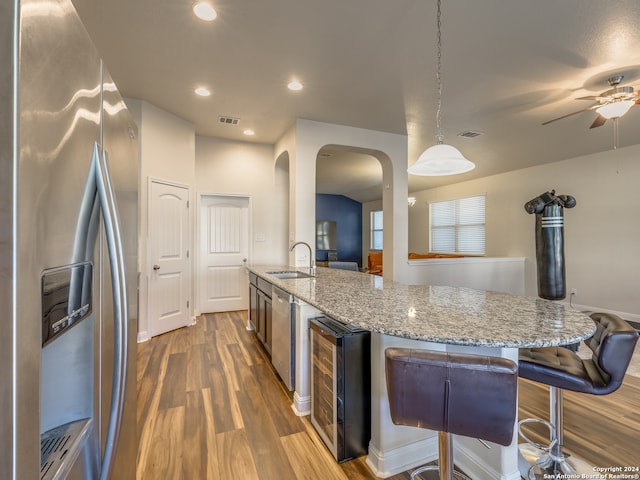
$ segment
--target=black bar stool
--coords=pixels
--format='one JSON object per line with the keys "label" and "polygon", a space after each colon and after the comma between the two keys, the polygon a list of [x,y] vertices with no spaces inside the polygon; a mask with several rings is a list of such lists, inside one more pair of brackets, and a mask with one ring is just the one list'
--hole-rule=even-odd
{"label": "black bar stool", "polygon": [[[427,469],[439,469],[440,480],[453,479],[454,469],[452,454],[452,434],[478,438],[506,446],[512,442],[517,409],[517,364],[505,358],[417,349],[389,348],[385,350],[386,360],[386,377],[391,416],[394,424],[435,430],[439,432],[439,466],[420,467],[411,474],[411,479]],[[469,478],[459,472],[454,473],[460,477]]]}
{"label": "black bar stool", "polygon": [[[550,414],[551,444],[545,447],[532,442],[523,436],[528,443],[519,445],[519,452],[528,464],[521,467],[521,473],[524,478],[572,478],[564,475],[593,475],[593,467],[584,460],[564,452],[563,411],[563,389],[597,395],[609,394],[618,389],[622,383],[638,338],[638,332],[616,315],[605,313],[592,313],[591,318],[596,322],[597,332],[584,343],[594,352],[590,359],[582,359],[574,352],[562,347],[527,348],[519,350],[519,375],[524,378],[545,384],[550,385]],[[526,422],[532,420],[523,420],[521,424]]]}

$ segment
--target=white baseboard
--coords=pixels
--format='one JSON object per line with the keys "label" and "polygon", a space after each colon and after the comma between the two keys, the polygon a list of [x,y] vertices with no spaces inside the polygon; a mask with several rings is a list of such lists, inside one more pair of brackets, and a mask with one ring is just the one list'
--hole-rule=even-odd
{"label": "white baseboard", "polygon": [[149,335],[147,331],[141,331],[143,332],[138,332],[137,339],[137,343],[143,343],[149,340],[150,340],[151,337]]}
{"label": "white baseboard", "polygon": [[456,466],[471,478],[476,478],[498,480],[520,480],[520,474],[517,463],[514,466],[516,470],[506,473],[502,473],[493,468],[471,451],[463,447],[458,444],[454,444],[454,459]]}
{"label": "white baseboard", "polygon": [[570,296],[562,302],[559,302],[575,310],[586,312],[598,312],[615,314],[625,320],[630,321],[637,323],[640,323],[640,314],[634,314],[634,313],[618,311],[599,307],[577,304],[574,302],[570,302]]}
{"label": "white baseboard", "polygon": [[366,462],[369,467],[376,476],[382,478],[386,478],[433,461],[437,459],[438,455],[438,436],[436,435],[395,449],[384,452],[380,451],[370,442]]}
{"label": "white baseboard", "polygon": [[291,406],[292,409],[297,416],[305,416],[310,415],[311,411],[310,409],[311,405],[311,397],[307,396],[303,397],[298,394],[298,392],[294,392],[293,398],[293,402]]}

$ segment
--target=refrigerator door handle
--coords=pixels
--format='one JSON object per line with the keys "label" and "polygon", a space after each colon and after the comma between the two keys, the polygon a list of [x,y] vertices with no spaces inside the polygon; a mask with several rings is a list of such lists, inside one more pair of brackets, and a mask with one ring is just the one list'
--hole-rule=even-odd
{"label": "refrigerator door handle", "polygon": [[113,380],[110,411],[104,450],[104,454],[100,476],[100,480],[108,480],[111,471],[121,426],[126,380],[126,371],[128,343],[127,306],[123,247],[120,230],[120,224],[115,197],[108,169],[108,160],[106,151],[102,150],[102,155],[98,154],[99,148],[97,143],[94,149],[94,162],[98,195],[101,210],[104,219],[105,231],[113,287],[114,319],[114,357]]}

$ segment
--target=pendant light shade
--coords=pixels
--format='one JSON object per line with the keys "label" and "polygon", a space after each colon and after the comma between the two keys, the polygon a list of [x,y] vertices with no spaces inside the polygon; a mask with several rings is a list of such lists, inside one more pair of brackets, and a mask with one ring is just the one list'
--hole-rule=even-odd
{"label": "pendant light shade", "polygon": [[437,65],[436,74],[438,98],[436,111],[437,141],[436,145],[430,147],[421,154],[416,163],[409,167],[407,171],[409,174],[423,176],[441,176],[459,174],[474,170],[475,164],[464,157],[460,151],[454,147],[443,143],[443,137],[441,126],[442,94],[442,79],[441,70],[442,48],[441,9],[441,0],[437,0]]}
{"label": "pendant light shade", "polygon": [[430,147],[423,152],[415,163],[408,168],[408,173],[421,176],[441,176],[459,174],[474,170],[475,164],[464,157],[460,151],[454,147],[447,144],[439,143]]}

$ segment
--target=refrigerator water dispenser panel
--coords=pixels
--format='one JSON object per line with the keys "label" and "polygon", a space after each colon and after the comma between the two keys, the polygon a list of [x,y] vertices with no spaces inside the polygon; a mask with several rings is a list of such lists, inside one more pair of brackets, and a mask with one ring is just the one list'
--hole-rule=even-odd
{"label": "refrigerator water dispenser panel", "polygon": [[43,271],[41,285],[42,325],[42,347],[90,314],[92,310],[92,290],[93,268],[91,262],[86,262]]}

